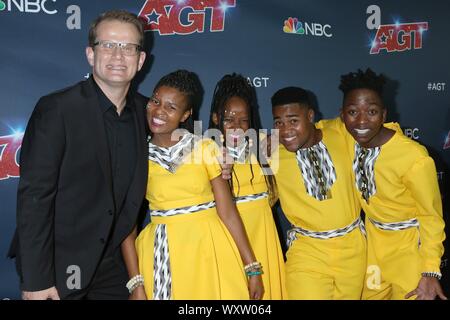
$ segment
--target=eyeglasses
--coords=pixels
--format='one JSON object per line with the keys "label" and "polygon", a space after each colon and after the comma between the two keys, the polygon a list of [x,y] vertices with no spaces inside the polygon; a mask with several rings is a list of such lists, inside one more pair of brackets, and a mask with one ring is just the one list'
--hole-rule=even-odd
{"label": "eyeglasses", "polygon": [[141,51],[141,46],[137,44],[129,43],[115,42],[103,40],[99,40],[94,43],[94,47],[98,45],[101,49],[103,51],[108,53],[112,53],[117,47],[120,48],[122,54],[124,55],[131,56],[135,55],[139,52]]}

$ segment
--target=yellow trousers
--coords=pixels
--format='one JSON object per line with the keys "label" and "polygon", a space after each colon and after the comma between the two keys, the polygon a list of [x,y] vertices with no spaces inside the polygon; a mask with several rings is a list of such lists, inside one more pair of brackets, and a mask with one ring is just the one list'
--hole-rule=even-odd
{"label": "yellow trousers", "polygon": [[287,290],[289,299],[300,300],[329,300],[360,299],[362,292],[364,279],[366,268],[366,240],[358,228],[343,236],[329,239],[317,239],[299,235],[287,252],[286,271]]}
{"label": "yellow trousers", "polygon": [[[366,224],[368,239],[368,256],[367,271],[363,293],[363,299],[370,300],[398,300],[405,299],[405,295],[416,288],[421,277],[421,272],[420,268],[421,260],[419,250],[419,232],[417,228],[411,228],[397,231],[381,230],[368,221]],[[416,295],[410,298],[415,299]]]}

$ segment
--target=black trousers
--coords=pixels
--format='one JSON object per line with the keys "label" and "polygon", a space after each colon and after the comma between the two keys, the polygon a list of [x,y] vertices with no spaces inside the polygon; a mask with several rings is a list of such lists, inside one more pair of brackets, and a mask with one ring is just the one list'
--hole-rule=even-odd
{"label": "black trousers", "polygon": [[107,254],[101,261],[89,286],[81,290],[78,290],[70,294],[63,299],[86,300],[127,300],[129,296],[129,292],[125,285],[129,279],[127,271],[122,259],[119,259],[112,254]]}

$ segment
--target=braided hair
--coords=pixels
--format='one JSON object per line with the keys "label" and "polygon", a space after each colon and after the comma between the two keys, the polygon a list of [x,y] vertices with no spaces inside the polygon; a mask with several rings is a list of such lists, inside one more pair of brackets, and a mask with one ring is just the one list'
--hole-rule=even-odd
{"label": "braided hair", "polygon": [[[217,84],[215,88],[211,105],[210,113],[209,128],[219,129],[223,134],[224,130],[223,121],[225,113],[225,108],[227,101],[233,97],[238,97],[244,100],[248,107],[249,119],[249,128],[253,129],[257,132],[256,137],[257,141],[254,141],[256,148],[249,148],[250,152],[254,150],[259,150],[260,142],[259,131],[262,127],[258,111],[259,108],[257,103],[256,92],[247,79],[240,74],[232,73],[224,76]],[[273,195],[275,190],[273,175],[265,175],[265,179],[269,190],[270,195]],[[259,165],[263,170],[263,172],[270,171],[267,165],[261,164],[261,156],[259,151],[255,155]],[[233,167],[232,174],[238,183],[238,194],[239,192],[239,181]],[[233,179],[229,180],[231,192],[234,194]],[[254,176],[253,167],[250,166],[252,177],[250,182],[253,182]],[[213,120],[213,114],[217,114],[217,126]]]}

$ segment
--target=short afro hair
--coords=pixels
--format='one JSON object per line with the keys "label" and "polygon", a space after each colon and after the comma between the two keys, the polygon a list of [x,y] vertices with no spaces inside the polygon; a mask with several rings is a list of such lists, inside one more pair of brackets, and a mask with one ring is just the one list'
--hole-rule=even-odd
{"label": "short afro hair", "polygon": [[341,80],[339,88],[344,94],[344,99],[351,90],[358,89],[369,89],[374,91],[378,93],[381,98],[383,94],[383,89],[386,82],[385,76],[381,74],[377,75],[374,71],[369,68],[368,67],[364,73],[360,68],[355,72],[351,72],[347,74],[341,76]]}

